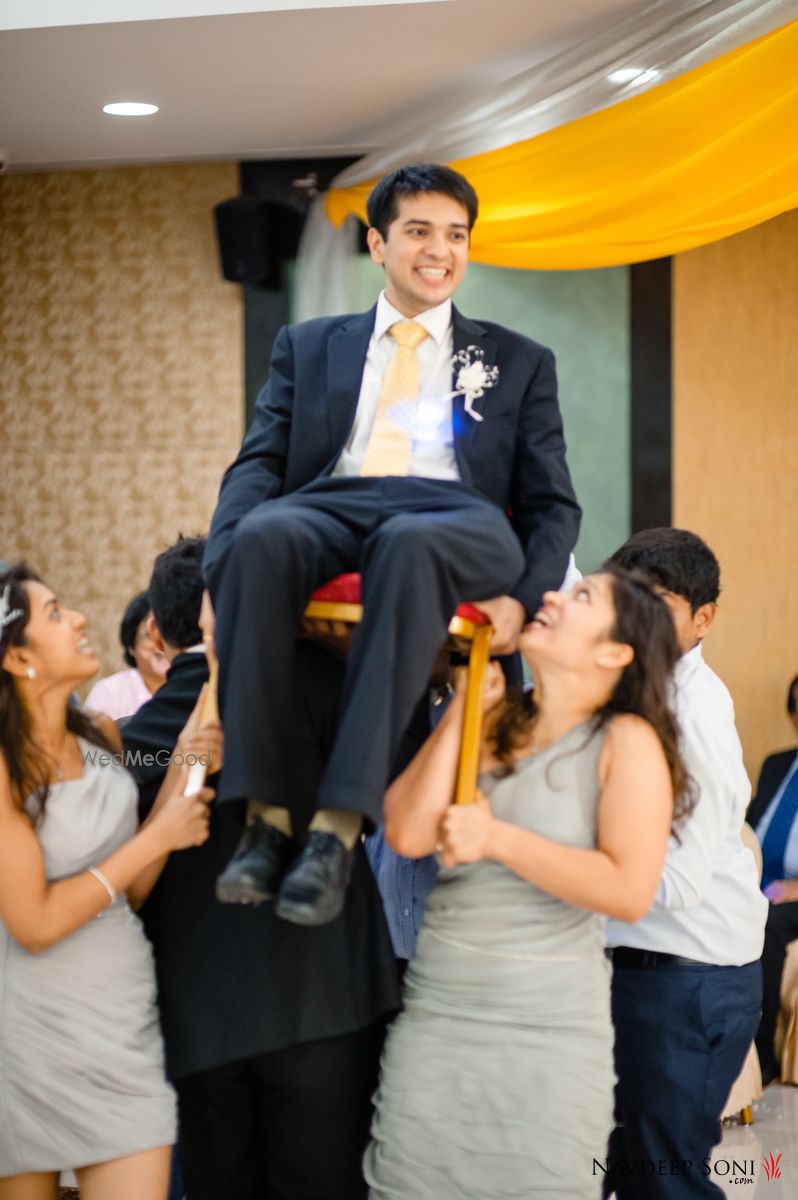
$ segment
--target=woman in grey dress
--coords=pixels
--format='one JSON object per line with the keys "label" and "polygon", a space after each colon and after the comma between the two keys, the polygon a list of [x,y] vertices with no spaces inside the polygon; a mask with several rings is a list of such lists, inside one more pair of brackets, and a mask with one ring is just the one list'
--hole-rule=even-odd
{"label": "woman in grey dress", "polygon": [[603,916],[622,914],[627,921],[641,917],[653,901],[671,825],[690,808],[666,688],[678,653],[670,615],[643,578],[615,570],[587,578],[566,595],[551,592],[519,643],[535,677],[535,699],[505,700],[502,674],[495,664],[489,674],[480,796],[474,805],[452,807],[463,699],[459,692],[432,737],[386,795],[386,839],[402,854],[415,857],[437,851],[443,864],[438,884],[429,899],[416,957],[407,970],[403,1011],[388,1033],[365,1172],[374,1200],[599,1200],[608,1135],[612,1127],[613,1069],[608,963],[603,952]]}
{"label": "woman in grey dress", "polygon": [[[170,851],[202,843],[207,836],[209,791],[190,798],[181,793],[179,771],[171,768],[152,816],[137,833],[137,792],[131,777],[113,760],[115,728],[110,720],[101,728],[70,703],[70,693],[96,673],[98,661],[84,637],[84,617],[64,607],[23,563],[0,574],[0,1200],[54,1200],[60,1170],[76,1169],[82,1200],[160,1200],[166,1196],[175,1126],[174,1094],[165,1079],[150,946],[131,907],[145,898]],[[187,728],[181,747],[187,754],[218,747],[218,737]]]}

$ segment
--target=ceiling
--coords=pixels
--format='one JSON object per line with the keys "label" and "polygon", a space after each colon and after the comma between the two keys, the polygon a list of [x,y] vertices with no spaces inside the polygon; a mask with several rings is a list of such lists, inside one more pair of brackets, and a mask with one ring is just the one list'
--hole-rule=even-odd
{"label": "ceiling", "polygon": [[[7,0],[0,15],[0,159],[13,171],[159,161],[264,159],[360,154],[387,143],[430,104],[463,99],[522,70],[541,46],[570,44],[639,0],[356,0],[272,0],[271,4],[240,0],[136,0],[101,3],[81,0]],[[115,100],[145,100],[159,105],[160,111],[150,118],[118,118],[102,114],[102,105]],[[123,19],[158,12],[158,19]]]}

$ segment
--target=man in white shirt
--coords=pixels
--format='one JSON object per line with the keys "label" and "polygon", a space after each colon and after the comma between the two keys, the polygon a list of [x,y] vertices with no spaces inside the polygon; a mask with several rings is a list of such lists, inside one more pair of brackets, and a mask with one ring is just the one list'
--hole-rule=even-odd
{"label": "man in white shirt", "polygon": [[701,643],[714,618],[719,590],[718,560],[701,539],[688,531],[666,528],[639,532],[613,555],[611,562],[649,572],[672,613],[682,656],[674,672],[674,702],[680,733],[679,750],[694,787],[694,809],[673,835],[652,911],[634,925],[610,920],[607,935],[613,958],[613,1017],[616,1033],[616,1128],[609,1150],[607,1185],[622,1200],[676,1200],[723,1195],[711,1178],[710,1153],[720,1138],[720,1113],[757,1029],[761,1003],[761,954],[767,905],[759,889],[758,874],[752,854],[742,843],[741,830],[750,793],[729,691],[703,660]]}
{"label": "man in white shirt", "polygon": [[[278,893],[277,914],[300,924],[324,924],[339,913],[361,825],[377,825],[391,765],[458,602],[479,601],[495,628],[492,651],[509,653],[545,590],[560,585],[576,538],[580,514],[568,475],[551,351],[494,323],[468,321],[450,302],[466,268],[478,198],[465,178],[445,167],[417,163],[379,181],[368,201],[370,254],[385,270],[386,286],[373,311],[364,314],[320,319],[285,328],[275,342],[268,380],[238,458],[225,475],[206,551],[205,572],[217,615],[221,710],[227,751],[218,796],[220,802],[246,802],[261,815],[249,824],[237,857],[218,882],[221,900],[258,902]],[[307,816],[290,812],[291,784],[285,770],[292,732],[285,699],[293,671],[295,629],[311,593],[337,573],[361,571],[364,614],[348,656],[341,718],[306,839]]]}

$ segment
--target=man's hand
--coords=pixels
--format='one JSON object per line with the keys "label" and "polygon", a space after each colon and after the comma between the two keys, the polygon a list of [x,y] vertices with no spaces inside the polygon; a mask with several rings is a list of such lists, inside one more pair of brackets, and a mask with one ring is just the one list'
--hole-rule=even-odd
{"label": "man's hand", "polygon": [[772,882],[763,890],[765,895],[772,904],[779,904],[798,901],[798,880],[777,880]]}
{"label": "man's hand", "polygon": [[517,649],[519,636],[525,622],[526,616],[524,606],[516,599],[506,594],[489,600],[474,601],[474,605],[488,616],[494,629],[490,645],[490,654],[499,655],[512,653]]}

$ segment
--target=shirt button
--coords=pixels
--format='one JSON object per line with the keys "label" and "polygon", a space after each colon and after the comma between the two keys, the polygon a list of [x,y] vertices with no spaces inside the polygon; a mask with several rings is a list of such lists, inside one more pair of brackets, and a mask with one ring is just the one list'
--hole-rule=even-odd
{"label": "shirt button", "polygon": [[410,909],[406,907],[403,911],[403,915],[406,917],[410,917]]}

